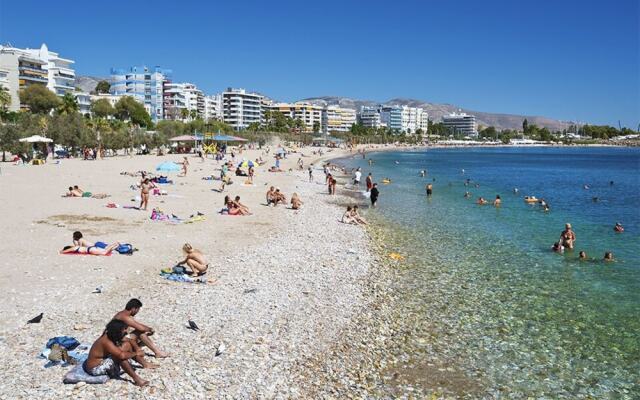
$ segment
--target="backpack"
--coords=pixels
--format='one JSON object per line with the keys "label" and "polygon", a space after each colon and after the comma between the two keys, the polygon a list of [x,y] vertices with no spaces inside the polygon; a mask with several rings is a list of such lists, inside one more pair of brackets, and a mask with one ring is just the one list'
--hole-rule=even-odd
{"label": "backpack", "polygon": [[116,251],[120,254],[125,255],[132,255],[133,253],[133,246],[130,244],[121,244],[114,250]]}

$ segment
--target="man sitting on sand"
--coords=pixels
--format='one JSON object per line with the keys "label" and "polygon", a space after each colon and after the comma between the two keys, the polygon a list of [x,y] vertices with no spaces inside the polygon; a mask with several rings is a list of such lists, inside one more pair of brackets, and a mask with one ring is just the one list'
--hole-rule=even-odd
{"label": "man sitting on sand", "polygon": [[182,249],[186,256],[184,260],[176,264],[179,265],[187,265],[191,270],[192,275],[195,277],[204,275],[207,272],[209,265],[203,253],[199,250],[193,248],[189,243],[185,243]]}
{"label": "man sitting on sand", "polygon": [[143,357],[144,353],[139,349],[135,351],[131,341],[125,338],[127,331],[127,325],[123,321],[117,320],[112,320],[107,325],[102,335],[94,343],[91,348],[87,359],[83,364],[83,370],[88,374],[94,376],[108,375],[113,378],[119,378],[121,367],[134,381],[135,385],[142,387],[148,385],[149,382],[141,379],[134,370],[129,360],[133,358],[143,366],[147,364]]}
{"label": "man sitting on sand", "polygon": [[245,205],[240,202],[240,196],[235,196],[234,201],[233,201],[236,207],[240,208],[246,215],[250,214],[249,208]]}
{"label": "man sitting on sand", "polygon": [[282,192],[281,193],[279,188],[276,188],[274,193],[273,196],[273,200],[274,206],[275,206],[280,203],[282,204],[286,204],[287,200],[286,201],[286,197]]}
{"label": "man sitting on sand", "polygon": [[267,206],[274,204],[275,206],[275,187],[273,186],[271,186],[267,192],[266,195],[266,200]]}
{"label": "man sitting on sand", "polygon": [[134,352],[140,344],[143,344],[149,348],[154,354],[156,358],[164,358],[170,355],[158,349],[149,337],[155,333],[154,329],[139,322],[134,319],[142,307],[142,303],[139,299],[133,298],[127,302],[125,309],[117,313],[112,319],[124,322],[129,327],[135,329],[129,335],[134,345]]}
{"label": "man sitting on sand", "polygon": [[83,246],[65,246],[60,252],[60,254],[75,254],[94,255],[105,256],[110,255],[113,250],[120,246],[120,243],[117,242],[110,245],[103,249],[95,246],[95,245],[87,247]]}

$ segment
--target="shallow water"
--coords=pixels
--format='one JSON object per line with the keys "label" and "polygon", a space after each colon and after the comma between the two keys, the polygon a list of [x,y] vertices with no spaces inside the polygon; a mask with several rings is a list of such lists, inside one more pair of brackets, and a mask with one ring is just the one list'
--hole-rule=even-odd
{"label": "shallow water", "polygon": [[[359,158],[343,160],[342,165],[362,167],[365,176],[371,171],[376,182],[388,176],[393,183],[380,186],[379,208],[367,212],[367,217],[383,225],[383,239],[388,249],[407,256],[397,289],[402,304],[397,313],[407,320],[403,345],[398,350],[401,363],[395,367],[400,381],[440,388],[445,392],[464,393],[465,380],[469,389],[483,392],[483,396],[504,397],[538,396],[551,398],[594,397],[637,398],[640,394],[640,164],[640,150],[625,148],[501,148],[497,149],[440,149],[423,152],[373,153],[367,156],[376,162],[372,165]],[[550,252],[550,246],[557,240],[565,222],[570,222],[577,236],[576,251],[561,255]],[[552,211],[544,212],[539,205],[524,204],[523,195],[534,195],[549,202]],[[474,201],[480,196],[492,201],[498,193],[502,198],[502,207],[477,206]],[[610,264],[601,261],[604,251],[613,251],[616,261]],[[578,262],[577,250],[585,250],[594,260]],[[424,187],[429,181],[434,184],[434,195],[427,199]],[[624,234],[616,234],[612,227],[619,220],[625,227]],[[418,175],[423,168],[429,173],[424,179]],[[462,196],[466,190],[473,194],[468,200]]]}

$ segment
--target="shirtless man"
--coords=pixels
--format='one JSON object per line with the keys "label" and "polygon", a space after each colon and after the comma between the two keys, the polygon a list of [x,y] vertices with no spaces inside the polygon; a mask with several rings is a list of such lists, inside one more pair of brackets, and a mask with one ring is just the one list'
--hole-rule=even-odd
{"label": "shirtless man", "polygon": [[565,230],[562,231],[559,241],[563,246],[569,249],[573,249],[576,238],[575,232],[573,230],[572,232],[572,227],[570,223],[566,223],[565,226]]}
{"label": "shirtless man", "polygon": [[150,189],[156,186],[148,179],[150,178],[145,178],[141,183],[140,185],[141,189],[141,200],[139,208],[142,210],[147,210],[148,203],[149,199]]}
{"label": "shirtless man", "polygon": [[276,205],[275,198],[275,187],[273,186],[272,185],[268,191],[267,190],[266,197],[266,202],[268,206],[272,204],[275,206]]}
{"label": "shirtless man", "polygon": [[432,196],[433,191],[433,187],[432,183],[430,183],[426,185],[426,193],[428,197]]}
{"label": "shirtless man", "polygon": [[[125,307],[125,309],[117,313],[112,319],[124,322],[129,328],[133,328],[133,332],[129,334],[134,346],[134,351],[137,351],[138,346],[142,344],[146,345],[150,350],[152,350],[156,358],[164,358],[170,355],[158,349],[149,337],[155,333],[154,329],[135,320],[134,317],[140,311],[142,304],[140,300],[134,298],[128,301]],[[153,367],[148,362],[145,367],[146,368]]]}
{"label": "shirtless man", "polygon": [[250,214],[249,208],[245,205],[240,202],[240,196],[235,196],[234,201],[235,205],[242,210],[242,212],[248,215]]}
{"label": "shirtless man", "polygon": [[125,339],[127,331],[127,325],[123,321],[115,320],[111,320],[107,325],[102,335],[95,341],[90,350],[88,357],[82,366],[84,371],[91,376],[96,376],[107,375],[113,378],[119,378],[121,367],[134,381],[135,385],[142,387],[148,385],[149,382],[141,379],[136,373],[130,363],[129,359],[133,358],[140,363],[144,364],[143,351],[139,349],[134,351],[131,340]]}
{"label": "shirtless man", "polygon": [[195,277],[204,275],[207,272],[209,265],[203,253],[199,250],[193,248],[189,243],[185,243],[183,247],[183,252],[187,255],[183,261],[177,263],[177,265],[182,265],[186,264],[191,270],[193,276]]}

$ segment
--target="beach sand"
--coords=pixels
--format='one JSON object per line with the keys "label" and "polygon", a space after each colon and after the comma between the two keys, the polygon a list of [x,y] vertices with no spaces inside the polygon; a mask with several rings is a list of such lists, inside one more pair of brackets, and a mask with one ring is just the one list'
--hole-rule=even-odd
{"label": "beach sand", "polygon": [[[69,160],[38,167],[1,165],[2,238],[0,248],[4,256],[0,266],[0,372],[0,398],[59,398],[72,395],[77,398],[267,398],[305,397],[304,382],[290,379],[291,370],[304,360],[329,348],[343,329],[369,301],[363,289],[373,261],[364,229],[338,223],[343,210],[335,204],[347,200],[327,195],[320,163],[315,159],[315,183],[309,183],[306,167],[314,158],[305,156],[305,171],[296,171],[297,153],[282,162],[283,169],[294,168],[295,172],[271,173],[265,171],[272,161],[258,168],[254,186],[243,185],[244,178],[238,176],[223,194],[211,190],[219,188],[219,181],[204,181],[201,177],[219,173],[216,161],[191,157],[188,177],[170,176],[176,184],[162,186],[170,195],[150,197],[149,211],[104,207],[109,201],[129,206],[140,191],[128,188],[140,179],[119,174],[123,171],[153,170],[161,161],[180,161],[182,155],[119,157],[95,161]],[[36,358],[50,337],[70,335],[90,345],[102,332],[106,323],[133,297],[139,298],[144,306],[136,318],[155,329],[154,342],[173,356],[163,360],[147,359],[162,366],[155,370],[137,370],[141,378],[151,381],[149,387],[141,389],[118,379],[103,385],[62,385],[62,378],[68,367],[43,368],[47,360]],[[170,267],[183,257],[180,249],[186,241],[207,254],[211,266],[207,276],[218,280],[216,284],[172,283],[159,276],[159,269]],[[140,250],[129,256],[115,254],[109,257],[58,255],[60,248],[69,244],[74,230],[80,230],[88,240],[131,243]],[[288,196],[297,191],[305,203],[301,211],[265,205],[264,195],[270,185],[278,186]],[[188,224],[174,224],[149,220],[153,206],[186,219],[197,212],[205,213],[205,221]],[[238,195],[254,214],[246,217],[220,215],[224,195]],[[88,191],[112,195],[107,199],[60,197],[71,184]],[[27,320],[44,311],[42,323],[26,325]],[[202,331],[194,332],[185,327],[189,319],[196,321]],[[256,159],[260,150],[245,152],[237,158]],[[349,153],[344,150],[333,150],[324,157],[335,157]],[[216,358],[215,351],[221,342],[227,349]],[[102,294],[91,293],[98,285],[103,287]],[[312,148],[302,150],[310,156]]]}

